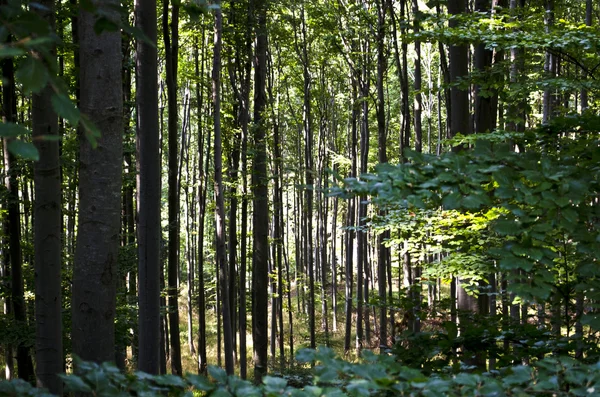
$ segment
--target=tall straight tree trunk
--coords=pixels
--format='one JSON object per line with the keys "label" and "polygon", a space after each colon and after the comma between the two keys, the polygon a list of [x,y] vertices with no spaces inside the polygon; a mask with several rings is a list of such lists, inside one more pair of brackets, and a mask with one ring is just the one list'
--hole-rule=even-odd
{"label": "tall straight tree trunk", "polygon": [[[380,163],[387,163],[387,136],[385,114],[385,92],[384,81],[387,62],[385,51],[385,18],[387,9],[385,0],[381,0],[377,2],[378,23],[377,38],[377,105],[376,110],[378,134],[378,159]],[[383,243],[389,239],[389,230],[378,236],[377,248],[378,276],[379,316],[379,326],[380,332],[379,345],[382,352],[387,349],[387,303],[386,284],[388,249]],[[380,216],[384,217],[386,212],[380,211]]]}
{"label": "tall straight tree trunk", "polygon": [[[358,242],[357,251],[357,339],[356,349],[358,353],[363,349],[365,340],[365,328],[369,328],[368,319],[368,306],[364,306],[368,298],[368,273],[369,269],[367,259],[368,244],[365,230],[367,211],[366,196],[361,196],[358,206],[358,217],[357,221],[358,227],[357,238]],[[362,67],[360,80],[360,97],[362,113],[361,117],[360,138],[360,175],[367,173],[369,147],[369,104],[368,99],[370,91],[370,72],[368,63],[369,43],[365,41],[363,51]],[[366,333],[368,338],[368,330]]]}
{"label": "tall straight tree trunk", "polygon": [[[35,273],[36,373],[38,387],[46,388],[52,393],[60,396],[63,392],[63,382],[58,376],[63,370],[62,304],[61,281],[62,249],[61,237],[62,227],[60,162],[58,141],[34,139],[44,135],[58,136],[58,118],[52,107],[51,99],[52,91],[50,87],[46,87],[40,94],[33,96],[32,105],[33,137],[41,159],[34,164],[35,199],[34,206],[34,255]],[[43,16],[54,27],[54,7],[51,1],[42,2],[47,8]]]}
{"label": "tall straight tree trunk", "polygon": [[181,350],[179,332],[178,284],[179,262],[179,207],[178,158],[177,154],[178,148],[178,117],[177,94],[178,44],[179,2],[174,1],[171,7],[171,20],[169,24],[169,0],[164,0],[162,20],[163,28],[163,36],[165,47],[166,78],[168,98],[168,208],[168,305],[171,352],[171,369],[173,374],[182,376]]}
{"label": "tall straight tree trunk", "polygon": [[[80,139],[80,167],[78,231],[73,276],[72,309],[72,333],[73,353],[85,360],[99,362],[114,360],[115,344],[114,317],[115,317],[117,265],[119,242],[122,169],[123,103],[121,75],[121,32],[104,32],[97,36],[94,29],[96,16],[81,9],[79,16],[79,30],[81,109],[102,132],[95,149],[87,139]],[[119,15],[114,9],[115,2],[110,0],[95,3],[118,22]]]}
{"label": "tall straight tree trunk", "polygon": [[[347,354],[350,350],[351,344],[353,309],[354,269],[354,252],[356,232],[354,228],[355,224],[356,205],[357,199],[353,198],[348,201],[348,205],[346,217],[346,246],[345,269],[345,313],[346,317],[345,324],[345,328],[344,349]],[[351,126],[350,153],[351,163],[350,177],[356,177],[357,173],[358,118],[358,80],[353,72],[350,76],[352,97]]]}
{"label": "tall straight tree trunk", "polygon": [[246,285],[247,261],[248,208],[247,163],[247,157],[250,115],[249,111],[251,87],[252,49],[252,32],[254,24],[253,1],[248,1],[248,15],[245,35],[246,45],[245,51],[244,74],[245,78],[241,90],[242,94],[241,119],[240,121],[242,134],[241,153],[242,198],[241,207],[240,265],[239,276],[239,303],[240,307],[239,311],[240,357],[240,375],[243,379],[247,379],[247,338]]}
{"label": "tall straight tree trunk", "polygon": [[138,173],[137,178],[138,228],[138,300],[139,310],[138,325],[139,329],[138,344],[138,369],[151,374],[158,374],[160,369],[160,264],[161,229],[160,220],[161,176],[161,164],[159,150],[160,138],[159,133],[157,67],[157,26],[155,22],[157,18],[156,1],[135,0],[136,22],[138,27],[154,45],[142,40],[137,40],[136,75],[137,138]]}
{"label": "tall straight tree trunk", "polygon": [[218,2],[215,10],[213,59],[212,84],[214,128],[214,178],[215,204],[216,246],[216,256],[219,272],[219,282],[221,289],[221,304],[223,320],[223,329],[225,361],[227,375],[233,374],[233,344],[229,290],[228,271],[226,256],[224,189],[222,177],[222,145],[220,112],[221,114],[220,81],[221,52],[222,18],[220,4]]}
{"label": "tall straight tree trunk", "polygon": [[[199,314],[198,329],[198,373],[205,374],[207,370],[206,322],[205,292],[204,277],[204,224],[206,209],[207,175],[210,153],[210,132],[205,144],[205,133],[202,120],[204,116],[204,91],[202,90],[200,82],[196,82],[195,93],[197,106],[198,124],[198,170],[199,176],[198,191],[197,195],[199,204],[198,213],[198,264],[197,268],[198,280],[198,310]],[[199,59],[199,47],[197,37],[194,41],[194,56],[195,72],[197,76],[204,76],[205,66],[205,28],[203,23],[201,36],[202,42],[202,60]],[[203,154],[206,147],[206,156]]]}
{"label": "tall straight tree trunk", "polygon": [[266,123],[263,119],[266,106],[267,46],[267,0],[252,0],[257,20],[256,29],[255,66],[254,129],[254,154],[252,170],[253,202],[253,212],[252,303],[253,354],[254,360],[254,379],[256,383],[260,382],[267,372],[268,328],[267,320],[268,304],[268,186],[266,144]]}
{"label": "tall straight tree trunk", "polygon": [[310,347],[316,349],[315,310],[315,289],[313,233],[313,186],[314,182],[313,149],[313,139],[311,105],[311,78],[309,68],[308,41],[304,5],[302,5],[301,14],[302,50],[303,86],[303,128],[305,143],[304,163],[305,167],[305,181],[307,188],[305,189],[306,225],[306,233],[305,237],[306,245],[306,266],[308,267],[309,287],[308,313],[309,319]]}

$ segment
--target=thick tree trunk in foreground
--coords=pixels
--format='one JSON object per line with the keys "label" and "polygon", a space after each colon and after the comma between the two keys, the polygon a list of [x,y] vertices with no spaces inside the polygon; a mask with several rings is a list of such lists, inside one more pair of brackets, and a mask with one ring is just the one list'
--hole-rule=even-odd
{"label": "thick tree trunk in foreground", "polygon": [[[81,10],[79,20],[81,109],[99,129],[101,135],[94,149],[89,139],[82,139],[80,147],[79,219],[73,278],[72,309],[72,333],[73,353],[85,360],[100,362],[114,360],[115,344],[114,324],[118,250],[119,244],[122,162],[123,106],[121,75],[121,32],[104,32],[97,36],[94,30],[96,16]],[[97,4],[117,20],[118,14],[112,11],[113,1],[102,1]]]}
{"label": "thick tree trunk in foreground", "polygon": [[[139,328],[138,369],[151,374],[158,374],[160,365],[160,248],[161,244],[160,231],[160,211],[161,175],[159,147],[158,95],[157,80],[157,48],[139,39],[137,45],[136,85],[137,121],[138,195],[138,264],[139,286]],[[157,27],[155,22],[157,18],[156,1],[136,0],[136,23],[153,44],[157,42]]]}

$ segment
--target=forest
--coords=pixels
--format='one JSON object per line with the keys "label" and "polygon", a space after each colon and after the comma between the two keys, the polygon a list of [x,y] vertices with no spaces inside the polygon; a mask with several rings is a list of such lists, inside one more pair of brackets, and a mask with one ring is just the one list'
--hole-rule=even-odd
{"label": "forest", "polygon": [[333,396],[396,395],[425,396],[497,395],[600,396],[600,5],[591,0],[58,0],[0,0],[1,125],[0,252],[0,395],[191,396]]}

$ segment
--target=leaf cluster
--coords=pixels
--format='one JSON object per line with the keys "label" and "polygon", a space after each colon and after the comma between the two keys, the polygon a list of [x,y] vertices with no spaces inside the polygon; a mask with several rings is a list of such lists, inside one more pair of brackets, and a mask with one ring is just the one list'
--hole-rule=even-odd
{"label": "leaf cluster", "polygon": [[[77,362],[78,374],[63,376],[67,388],[74,392],[91,393],[96,396],[154,396],[158,395],[185,396],[197,395],[218,396],[358,396],[372,395],[377,396],[461,396],[465,395],[482,396],[520,396],[549,393],[564,396],[577,396],[596,395],[600,387],[600,364],[586,365],[568,357],[548,357],[529,365],[520,365],[503,368],[493,373],[476,374],[464,371],[453,375],[425,375],[419,370],[406,367],[399,363],[393,355],[377,355],[369,351],[364,351],[360,361],[353,363],[340,359],[328,347],[317,350],[300,350],[296,358],[303,363],[315,365],[311,383],[293,388],[285,378],[269,376],[265,377],[260,385],[255,385],[236,376],[227,376],[223,370],[215,367],[209,367],[210,378],[189,374],[182,378],[172,375],[151,375],[140,372],[132,374],[122,374],[114,365]],[[7,396],[52,396],[43,390],[34,388],[29,384],[19,379],[0,383],[0,393]]]}

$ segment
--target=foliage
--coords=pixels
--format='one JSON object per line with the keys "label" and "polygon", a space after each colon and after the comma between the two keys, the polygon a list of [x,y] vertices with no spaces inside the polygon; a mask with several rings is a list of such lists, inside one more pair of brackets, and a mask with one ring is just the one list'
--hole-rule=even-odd
{"label": "foliage", "polygon": [[[457,210],[467,218],[494,210],[494,216],[487,217],[484,240],[477,244],[468,243],[462,255],[481,255],[481,250],[472,253],[474,247],[482,247],[490,267],[494,265],[512,277],[508,288],[522,299],[529,302],[544,301],[554,292],[561,293],[566,300],[574,291],[585,292],[586,296],[596,299],[599,281],[594,272],[600,252],[599,223],[600,208],[596,204],[596,198],[600,190],[598,163],[600,149],[596,135],[599,117],[589,114],[558,118],[549,124],[523,134],[513,134],[511,141],[504,141],[505,135],[492,134],[462,138],[461,146],[472,145],[472,150],[453,151],[439,157],[412,152],[407,153],[410,162],[397,165],[381,164],[376,169],[377,173],[344,180],[346,188],[337,190],[334,194],[349,195],[370,194],[373,198],[373,202],[384,208],[412,214],[419,210]],[[597,330],[600,325],[598,316],[589,312],[583,321]],[[439,236],[439,229],[445,228],[441,218],[435,219],[437,227],[431,230]],[[390,219],[388,227],[404,227]],[[468,273],[468,268],[457,269],[458,276]],[[422,222],[411,231],[419,232]]]}
{"label": "foliage", "polygon": [[[342,360],[329,348],[321,348],[315,351],[306,349],[298,352],[297,360],[315,365],[310,383],[294,387],[289,385],[288,379],[266,375],[261,385],[255,385],[236,376],[227,376],[224,370],[214,367],[209,368],[210,379],[203,376],[189,374],[182,378],[172,375],[153,376],[145,373],[122,374],[114,365],[77,362],[78,374],[63,376],[67,389],[73,392],[92,393],[96,396],[154,396],[159,395],[182,396],[202,395],[209,396],[321,396],[363,396],[368,395],[381,396],[392,395],[403,396],[460,396],[465,395],[482,396],[527,395],[548,393],[563,396],[578,396],[597,395],[600,387],[600,363],[588,365],[567,357],[547,357],[529,365],[518,365],[483,374],[461,372],[455,375],[424,375],[421,371],[401,365],[393,355],[377,355],[369,351],[364,351],[360,362],[353,363]],[[0,383],[0,394],[8,396],[52,396],[46,392],[20,380]]]}

